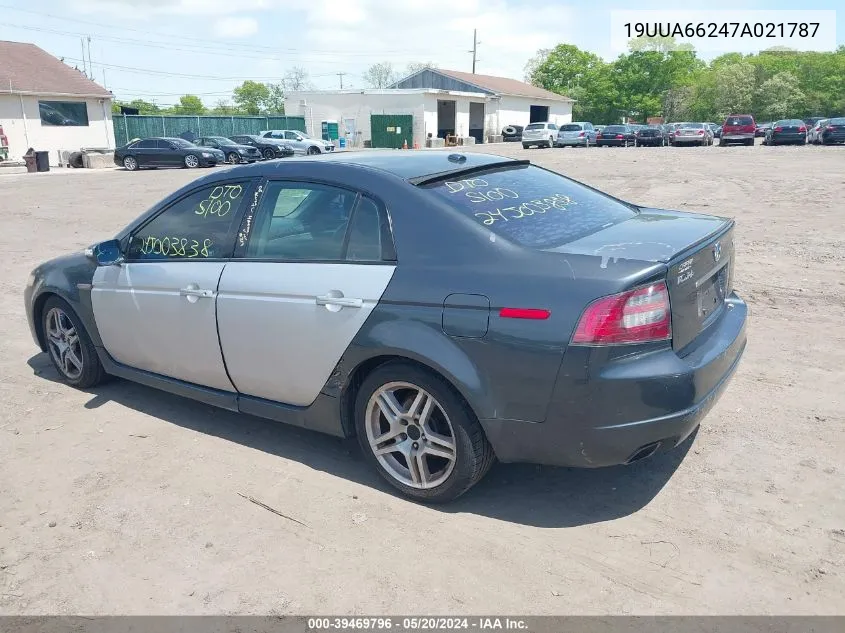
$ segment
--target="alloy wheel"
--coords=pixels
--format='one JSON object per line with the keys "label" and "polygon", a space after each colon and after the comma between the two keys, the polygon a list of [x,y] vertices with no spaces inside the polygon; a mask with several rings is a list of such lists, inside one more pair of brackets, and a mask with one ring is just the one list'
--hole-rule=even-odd
{"label": "alloy wheel", "polygon": [[68,380],[76,380],[81,376],[83,369],[83,355],[79,336],[73,323],[66,312],[54,306],[47,314],[45,321],[48,346],[51,354],[57,366]]}
{"label": "alloy wheel", "polygon": [[192,154],[186,155],[184,160],[187,167],[191,168],[195,168],[199,166],[199,161],[196,156]]}
{"label": "alloy wheel", "polygon": [[227,162],[231,164],[236,164],[240,163],[240,159],[237,153],[233,152],[229,154],[227,158]]}
{"label": "alloy wheel", "polygon": [[131,156],[125,157],[123,162],[124,166],[127,170],[132,171],[137,168],[137,162],[135,158]]}
{"label": "alloy wheel", "polygon": [[457,451],[457,442],[452,424],[444,409],[434,396],[418,386],[408,382],[390,382],[377,389],[370,398],[365,409],[365,428],[369,445],[378,462],[393,479],[407,486],[418,489],[429,489],[437,487],[448,479],[455,467]]}

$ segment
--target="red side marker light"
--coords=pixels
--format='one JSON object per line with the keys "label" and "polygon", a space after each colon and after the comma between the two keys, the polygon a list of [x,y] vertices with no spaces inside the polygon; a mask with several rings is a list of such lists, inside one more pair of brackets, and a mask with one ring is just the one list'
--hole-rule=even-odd
{"label": "red side marker light", "polygon": [[506,318],[528,319],[535,320],[544,320],[549,318],[550,314],[550,310],[541,309],[519,308],[502,308],[499,313],[499,317]]}

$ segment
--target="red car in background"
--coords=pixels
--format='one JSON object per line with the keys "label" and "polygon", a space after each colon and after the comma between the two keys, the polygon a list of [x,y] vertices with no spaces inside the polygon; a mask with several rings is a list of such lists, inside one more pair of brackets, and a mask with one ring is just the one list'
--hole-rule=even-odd
{"label": "red car in background", "polygon": [[757,129],[755,121],[752,115],[743,114],[741,115],[731,115],[727,117],[722,127],[722,132],[720,139],[719,146],[725,146],[731,143],[740,143],[753,146],[755,142],[755,138]]}

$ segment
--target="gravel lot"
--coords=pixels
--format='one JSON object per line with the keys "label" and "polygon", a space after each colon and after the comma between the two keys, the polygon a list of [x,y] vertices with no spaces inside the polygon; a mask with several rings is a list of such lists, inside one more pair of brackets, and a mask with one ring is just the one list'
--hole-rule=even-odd
{"label": "gravel lot", "polygon": [[[392,613],[667,614],[845,614],[845,326],[845,151],[842,147],[664,148],[523,150],[517,143],[474,149],[524,156],[635,202],[737,217],[737,288],[752,307],[748,349],[734,381],[692,441],[668,455],[629,467],[588,471],[499,464],[476,489],[449,507],[428,508],[397,498],[365,464],[351,443],[219,410],[119,380],[87,393],[66,387],[31,340],[23,313],[22,290],[29,272],[40,261],[108,237],[161,197],[205,172],[186,170],[141,172],[72,170],[30,175],[0,175],[0,199],[4,200],[0,245],[8,257],[0,275],[0,386],[4,405],[0,419],[0,614]],[[283,518],[247,501],[239,493],[256,498],[305,525]]]}

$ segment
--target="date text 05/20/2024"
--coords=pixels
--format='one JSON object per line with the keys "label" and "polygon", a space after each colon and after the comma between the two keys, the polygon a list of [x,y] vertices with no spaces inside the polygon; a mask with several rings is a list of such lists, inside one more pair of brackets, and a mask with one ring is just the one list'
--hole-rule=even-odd
{"label": "date text 05/20/2024", "polygon": [[319,617],[307,619],[307,631],[363,631],[367,630],[380,631],[392,630],[401,631],[429,631],[433,632],[459,630],[524,630],[528,627],[526,621],[520,618],[500,617],[375,617],[371,618],[359,617],[354,618],[332,617]]}

